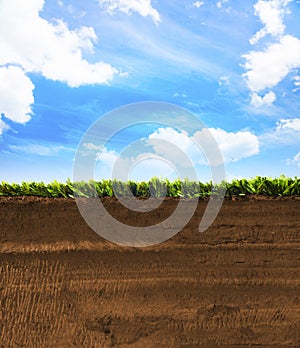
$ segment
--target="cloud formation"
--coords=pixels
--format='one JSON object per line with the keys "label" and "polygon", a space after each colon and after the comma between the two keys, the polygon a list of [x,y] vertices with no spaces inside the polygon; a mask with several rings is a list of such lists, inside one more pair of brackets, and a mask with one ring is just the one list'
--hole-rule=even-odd
{"label": "cloud formation", "polygon": [[244,67],[246,71],[243,75],[250,90],[251,94],[251,104],[256,107],[269,106],[276,100],[276,96],[272,88],[276,87],[280,82],[284,80],[291,71],[300,67],[300,39],[291,35],[285,35],[285,25],[283,21],[285,13],[289,13],[288,4],[291,0],[270,0],[272,1],[259,0],[254,6],[255,13],[260,19],[264,26],[250,39],[250,44],[255,45],[261,39],[267,35],[271,35],[272,41],[267,43],[265,48],[261,50],[254,50],[242,56],[246,60]]}
{"label": "cloud formation", "polygon": [[[105,148],[101,149],[95,144],[89,143],[85,144],[85,148],[90,151],[99,151],[97,159],[97,177],[108,178],[112,178],[112,170],[117,160],[122,164],[122,168],[134,170],[134,165],[142,162],[142,167],[135,172],[142,178],[146,176],[150,178],[154,176],[176,177],[176,168],[172,168],[169,163],[178,164],[178,153],[180,149],[186,156],[186,159],[180,157],[180,164],[181,168],[188,168],[192,164],[196,166],[201,165],[207,166],[208,162],[195,140],[200,144],[209,146],[212,135],[216,141],[223,156],[225,163],[236,162],[244,158],[250,157],[259,153],[259,142],[257,137],[249,131],[227,132],[225,130],[213,128],[204,128],[196,133],[192,136],[169,127],[164,128],[159,128],[144,139],[140,149],[140,153],[131,152],[126,155],[118,153],[116,151]],[[211,165],[215,166],[220,164],[212,159]],[[122,172],[116,174],[122,176]],[[178,151],[174,147],[178,147]],[[145,175],[145,167],[147,169]]]}
{"label": "cloud formation", "polygon": [[[4,114],[6,118],[14,122],[24,124],[31,119],[32,111],[32,105],[34,101],[33,90],[34,90],[34,86],[30,79],[26,75],[24,71],[20,67],[12,66],[8,66],[6,67],[0,67],[0,113]],[[4,129],[0,124],[0,128]],[[2,120],[2,124],[4,123]]]}
{"label": "cloud formation", "polygon": [[296,87],[300,87],[300,76],[295,76],[293,80],[296,81],[294,83]]}
{"label": "cloud formation", "polygon": [[[204,128],[200,131],[196,132],[193,136],[200,144],[209,144],[209,133],[214,137],[223,155],[225,163],[236,162],[244,158],[246,158],[259,153],[259,143],[257,137],[249,131],[230,132],[217,128]],[[181,132],[180,133],[171,128],[160,128],[150,135],[148,139],[161,139],[166,141],[170,141],[175,144],[183,151],[187,154],[194,163],[206,164],[207,162],[200,150],[192,138]],[[172,155],[176,160],[176,153],[168,151],[168,147],[163,144],[164,148],[154,148],[157,153],[166,155],[167,158],[172,158]]]}
{"label": "cloud formation", "polygon": [[92,143],[84,143],[83,146],[85,148],[88,150],[93,151],[98,151],[102,150],[103,146],[99,146]]}
{"label": "cloud formation", "polygon": [[300,150],[292,159],[288,159],[287,162],[287,164],[291,165],[295,165],[299,167],[300,169]]}
{"label": "cloud formation", "polygon": [[285,145],[299,145],[300,133],[300,118],[287,119],[283,119],[283,118],[276,122],[276,127],[273,128],[259,136],[260,141],[264,146],[271,147],[281,147]]}
{"label": "cloud formation", "polygon": [[265,51],[253,51],[243,56],[246,60],[245,67],[247,71],[244,75],[247,80],[247,85],[252,92],[259,92],[264,90],[267,88],[271,88],[275,86],[287,76],[291,70],[300,67],[300,40],[297,38],[290,35],[280,37],[279,42],[269,45]]}
{"label": "cloud formation", "polygon": [[300,132],[300,118],[296,118],[292,119],[280,119],[276,124],[276,131],[279,132],[287,131]]}
{"label": "cloud formation", "polygon": [[[30,106],[34,102],[32,93],[33,85],[25,74],[32,73],[38,73],[48,79],[65,83],[72,87],[77,87],[90,84],[104,84],[109,82],[118,71],[110,65],[100,61],[92,64],[82,57],[84,53],[89,54],[93,53],[94,45],[98,39],[93,28],[84,26],[73,30],[69,29],[67,24],[60,20],[50,22],[42,18],[40,14],[44,6],[44,0],[1,0],[0,5],[0,65],[2,78],[4,74],[9,79],[1,80],[0,113],[5,113],[5,117],[20,123],[25,123],[30,120],[32,112]],[[18,84],[15,82],[19,78]]]}
{"label": "cloud formation", "polygon": [[256,32],[256,34],[249,40],[252,45],[256,44],[259,40],[269,34],[274,37],[277,37],[283,34],[285,30],[285,26],[283,22],[284,15],[288,12],[287,5],[292,0],[274,0],[268,1],[260,0],[254,5],[255,15],[259,17],[264,26],[263,28]]}
{"label": "cloud formation", "polygon": [[269,92],[262,97],[259,96],[256,92],[252,93],[251,98],[251,104],[256,107],[259,107],[265,105],[270,106],[276,100],[276,96],[274,92],[272,91]]}
{"label": "cloud formation", "polygon": [[293,79],[295,88],[291,91],[293,92],[297,92],[300,88],[300,76],[297,75],[296,77],[295,75]]}
{"label": "cloud formation", "polygon": [[60,20],[52,23],[42,18],[39,13],[43,8],[44,4],[44,0],[29,0],[25,2],[21,0],[1,0],[0,5],[0,48],[1,54],[0,61],[0,65],[13,64],[22,66],[25,72],[36,72],[51,80],[65,82],[71,87],[76,87],[88,84],[105,83],[109,82],[117,71],[108,64],[101,62],[90,64],[83,56],[83,52],[92,53],[97,37],[93,28],[84,26],[74,30],[70,30],[67,24]]}
{"label": "cloud formation", "polygon": [[[236,162],[244,158],[250,157],[259,153],[259,145],[258,138],[252,133],[248,131],[228,132],[219,128],[210,128],[208,129],[215,139],[224,157],[225,163]],[[207,130],[205,128],[199,132],[194,135],[200,138],[205,137]]]}
{"label": "cloud formation", "polygon": [[134,12],[135,12],[144,17],[148,16],[152,18],[153,22],[157,25],[161,20],[160,15],[158,11],[152,7],[151,0],[98,0],[100,5],[104,7],[106,11],[112,14],[117,11],[122,12],[129,15]]}

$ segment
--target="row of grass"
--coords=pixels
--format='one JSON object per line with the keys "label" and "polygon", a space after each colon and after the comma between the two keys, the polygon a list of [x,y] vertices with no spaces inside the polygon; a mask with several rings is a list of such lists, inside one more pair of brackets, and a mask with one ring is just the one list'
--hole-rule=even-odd
{"label": "row of grass", "polygon": [[48,184],[41,182],[22,182],[22,184],[2,182],[0,185],[0,196],[32,196],[58,198],[62,197],[66,198],[83,197],[106,197],[120,196],[125,197],[131,194],[137,197],[149,197],[150,195],[158,197],[185,197],[189,198],[202,197],[207,197],[213,194],[218,194],[216,188],[221,188],[226,189],[225,197],[252,195],[281,196],[300,196],[300,177],[288,178],[284,176],[277,178],[271,178],[258,176],[251,179],[232,180],[231,182],[224,182],[214,186],[214,190],[211,182],[205,183],[178,179],[172,182],[167,179],[159,179],[155,177],[148,181],[137,182],[133,181],[123,182],[115,180],[109,180],[82,182],[73,183],[69,180],[65,183],[54,181]]}

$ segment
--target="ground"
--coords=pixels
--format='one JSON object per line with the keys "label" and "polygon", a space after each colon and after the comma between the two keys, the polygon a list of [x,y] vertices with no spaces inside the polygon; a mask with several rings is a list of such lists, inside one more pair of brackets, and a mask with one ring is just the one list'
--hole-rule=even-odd
{"label": "ground", "polygon": [[[190,223],[179,233],[170,240],[158,245],[141,249],[117,246],[104,240],[89,228],[80,215],[73,199],[51,199],[24,197],[7,198],[1,197],[0,202],[0,348],[23,347],[181,347],[300,347],[300,221],[299,217],[300,197],[285,199],[265,199],[254,197],[225,201],[219,215],[211,227],[203,233],[198,233],[198,224],[207,202],[201,201]],[[161,207],[158,214],[143,215],[145,220],[124,210],[115,199],[107,198],[104,202],[111,214],[128,223],[141,225],[157,222],[174,210],[179,200],[169,198]]]}

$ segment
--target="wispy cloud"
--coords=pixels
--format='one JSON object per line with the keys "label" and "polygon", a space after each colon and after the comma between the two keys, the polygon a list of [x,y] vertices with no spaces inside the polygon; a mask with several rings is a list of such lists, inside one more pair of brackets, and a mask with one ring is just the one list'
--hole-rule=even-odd
{"label": "wispy cloud", "polygon": [[45,146],[37,144],[31,144],[27,145],[8,145],[9,149],[15,152],[28,154],[42,156],[48,156],[46,157],[55,156],[61,152],[74,152],[76,151],[72,148],[68,148],[63,146],[52,146],[54,145],[49,146]]}
{"label": "wispy cloud", "polygon": [[[178,73],[186,74],[188,72],[194,72],[201,75],[206,78],[215,79],[225,74],[225,70],[220,62],[216,57],[220,54],[224,54],[224,47],[218,41],[194,31],[189,28],[178,23],[169,17],[166,17],[159,27],[154,30],[145,23],[139,23],[139,28],[134,21],[127,21],[123,20],[109,23],[113,32],[122,38],[121,45],[125,40],[126,44],[126,49],[122,57],[112,58],[117,60],[119,64],[127,65],[127,71],[131,71],[130,76],[135,77],[139,76],[139,68],[145,79],[154,76],[160,78],[163,74]],[[163,64],[164,70],[160,70]]]}

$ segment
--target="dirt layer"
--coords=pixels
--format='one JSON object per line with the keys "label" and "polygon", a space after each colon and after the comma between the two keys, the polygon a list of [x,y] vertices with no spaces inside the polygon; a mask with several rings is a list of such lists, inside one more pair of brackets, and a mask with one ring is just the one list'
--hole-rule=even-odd
{"label": "dirt layer", "polygon": [[[225,201],[217,218],[209,229],[203,233],[198,233],[198,225],[207,203],[201,200],[191,221],[181,232],[162,244],[145,248],[120,247],[104,240],[89,228],[80,215],[74,201],[70,199],[49,199],[25,197],[5,198],[1,197],[0,204],[0,348],[31,347],[86,347],[90,348],[123,347],[300,347],[300,199],[265,199],[254,197]],[[129,225],[147,226],[161,221],[175,210],[179,200],[167,199],[155,214],[130,213],[114,199],[107,198],[102,201],[111,214]]]}

